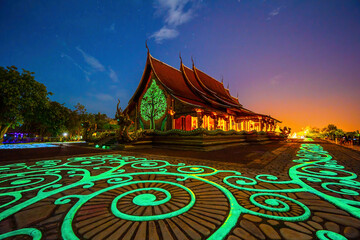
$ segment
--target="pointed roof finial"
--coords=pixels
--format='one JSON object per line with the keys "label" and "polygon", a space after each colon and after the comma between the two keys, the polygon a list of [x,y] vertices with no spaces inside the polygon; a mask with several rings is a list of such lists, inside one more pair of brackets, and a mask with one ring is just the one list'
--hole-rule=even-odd
{"label": "pointed roof finial", "polygon": [[195,63],[194,65],[194,61],[193,56],[191,56],[192,65],[194,68]]}
{"label": "pointed roof finial", "polygon": [[223,85],[223,74],[221,77],[221,82]]}
{"label": "pointed roof finial", "polygon": [[229,82],[227,85],[227,89],[229,90]]}
{"label": "pointed roof finial", "polygon": [[149,49],[147,44],[147,40],[146,38],[145,45],[148,53],[149,53]]}
{"label": "pointed roof finial", "polygon": [[181,61],[181,65],[182,64],[182,60],[181,53],[179,50],[179,57]]}
{"label": "pointed roof finial", "polygon": [[239,96],[239,95],[238,91],[237,94],[237,100]]}

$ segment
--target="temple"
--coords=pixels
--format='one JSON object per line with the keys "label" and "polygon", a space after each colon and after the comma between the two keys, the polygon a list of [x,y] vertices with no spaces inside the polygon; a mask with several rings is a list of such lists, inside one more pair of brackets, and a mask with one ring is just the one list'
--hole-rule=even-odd
{"label": "temple", "polygon": [[238,98],[231,96],[229,89],[225,88],[223,84],[195,67],[194,61],[191,68],[185,66],[180,58],[180,68],[177,69],[166,64],[151,56],[148,50],[146,64],[140,83],[124,111],[134,123],[133,130],[144,129],[154,129],[164,131],[175,129],[190,131],[199,128],[210,130],[220,129],[226,131],[232,130],[239,131],[257,131],[272,132],[276,130],[277,125],[280,121],[268,115],[256,113],[245,108],[239,103]]}

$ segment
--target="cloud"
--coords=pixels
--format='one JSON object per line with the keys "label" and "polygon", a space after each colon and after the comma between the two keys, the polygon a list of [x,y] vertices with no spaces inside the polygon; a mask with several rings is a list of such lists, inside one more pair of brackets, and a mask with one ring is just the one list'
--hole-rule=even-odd
{"label": "cloud", "polygon": [[85,79],[89,82],[91,82],[90,77],[93,74],[97,72],[103,72],[103,73],[108,75],[112,82],[119,82],[117,74],[109,65],[108,70],[101,64],[99,60],[92,56],[88,54],[79,47],[75,48],[81,53],[83,57],[85,62],[87,63],[89,67],[84,67],[79,64],[70,56],[64,53],[61,53],[60,57],[68,59],[71,63],[80,69],[85,75]]}
{"label": "cloud", "polygon": [[68,55],[64,53],[60,53],[62,54],[60,55],[62,58],[66,58],[67,59],[74,65],[80,69],[85,75],[87,81],[90,81],[89,77],[91,74],[90,72],[86,70],[71,57]]}
{"label": "cloud", "polygon": [[114,97],[109,94],[101,93],[94,93],[96,94],[91,93],[87,95],[91,96],[89,97],[94,97],[98,100],[103,101],[113,101],[114,99]]}
{"label": "cloud", "polygon": [[268,20],[269,20],[273,17],[277,16],[280,12],[280,10],[284,7],[280,7],[273,9],[268,15],[267,21]]}
{"label": "cloud", "polygon": [[114,82],[118,82],[118,77],[115,71],[110,67],[109,68],[109,74],[108,72],[110,79]]}
{"label": "cloud", "polygon": [[164,16],[164,25],[162,28],[151,35],[151,38],[154,38],[157,43],[161,43],[163,40],[175,38],[180,34],[176,28],[181,25],[191,20],[194,16],[195,12],[199,5],[199,1],[195,0],[192,1],[188,0],[156,0],[154,6],[156,9],[156,15]]}
{"label": "cloud", "polygon": [[93,68],[93,70],[99,71],[101,72],[105,71],[105,67],[94,57],[90,55],[83,51],[80,47],[76,47],[77,50],[82,54],[85,61],[89,66]]}
{"label": "cloud", "polygon": [[187,22],[193,17],[194,12],[194,8],[192,8],[191,1],[187,0],[156,0],[155,5],[158,14],[164,14],[165,16],[165,23],[172,26],[177,26]]}
{"label": "cloud", "polygon": [[152,35],[151,34],[151,38],[154,38],[156,43],[162,43],[163,40],[175,38],[179,35],[179,33],[178,31],[174,29],[170,29],[165,26],[160,29],[160,30],[156,32]]}

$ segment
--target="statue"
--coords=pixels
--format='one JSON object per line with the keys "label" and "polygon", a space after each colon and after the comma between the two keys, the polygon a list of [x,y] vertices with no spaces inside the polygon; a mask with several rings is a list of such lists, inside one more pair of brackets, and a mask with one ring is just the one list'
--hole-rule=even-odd
{"label": "statue", "polygon": [[120,100],[118,100],[117,106],[117,110],[115,116],[116,119],[119,126],[119,129],[117,133],[117,138],[120,143],[126,143],[135,141],[141,137],[143,137],[145,132],[141,129],[136,131],[132,134],[130,136],[129,129],[130,127],[133,123],[128,115],[129,114],[125,114],[119,105],[120,104]]}

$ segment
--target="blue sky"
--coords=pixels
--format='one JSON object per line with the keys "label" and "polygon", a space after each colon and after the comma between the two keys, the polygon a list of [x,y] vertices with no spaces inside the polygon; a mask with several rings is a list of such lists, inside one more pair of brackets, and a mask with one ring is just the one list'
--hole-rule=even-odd
{"label": "blue sky", "polygon": [[146,57],[145,42],[147,38],[151,55],[175,67],[179,67],[179,51],[185,64],[191,67],[191,55],[195,60],[196,66],[217,79],[224,79],[225,86],[229,83],[231,92],[235,97],[238,92],[240,102],[251,110],[272,115],[297,130],[306,125],[322,127],[331,122],[346,130],[360,129],[360,108],[358,103],[360,99],[360,1],[325,0],[271,1],[230,0],[226,1],[158,0],[150,1],[6,1],[2,0],[0,11],[0,66],[13,65],[35,72],[35,78],[46,85],[48,90],[55,94],[51,98],[72,108],[79,101],[91,112],[102,112],[113,118],[118,97],[124,109],[138,84],[144,69]]}

